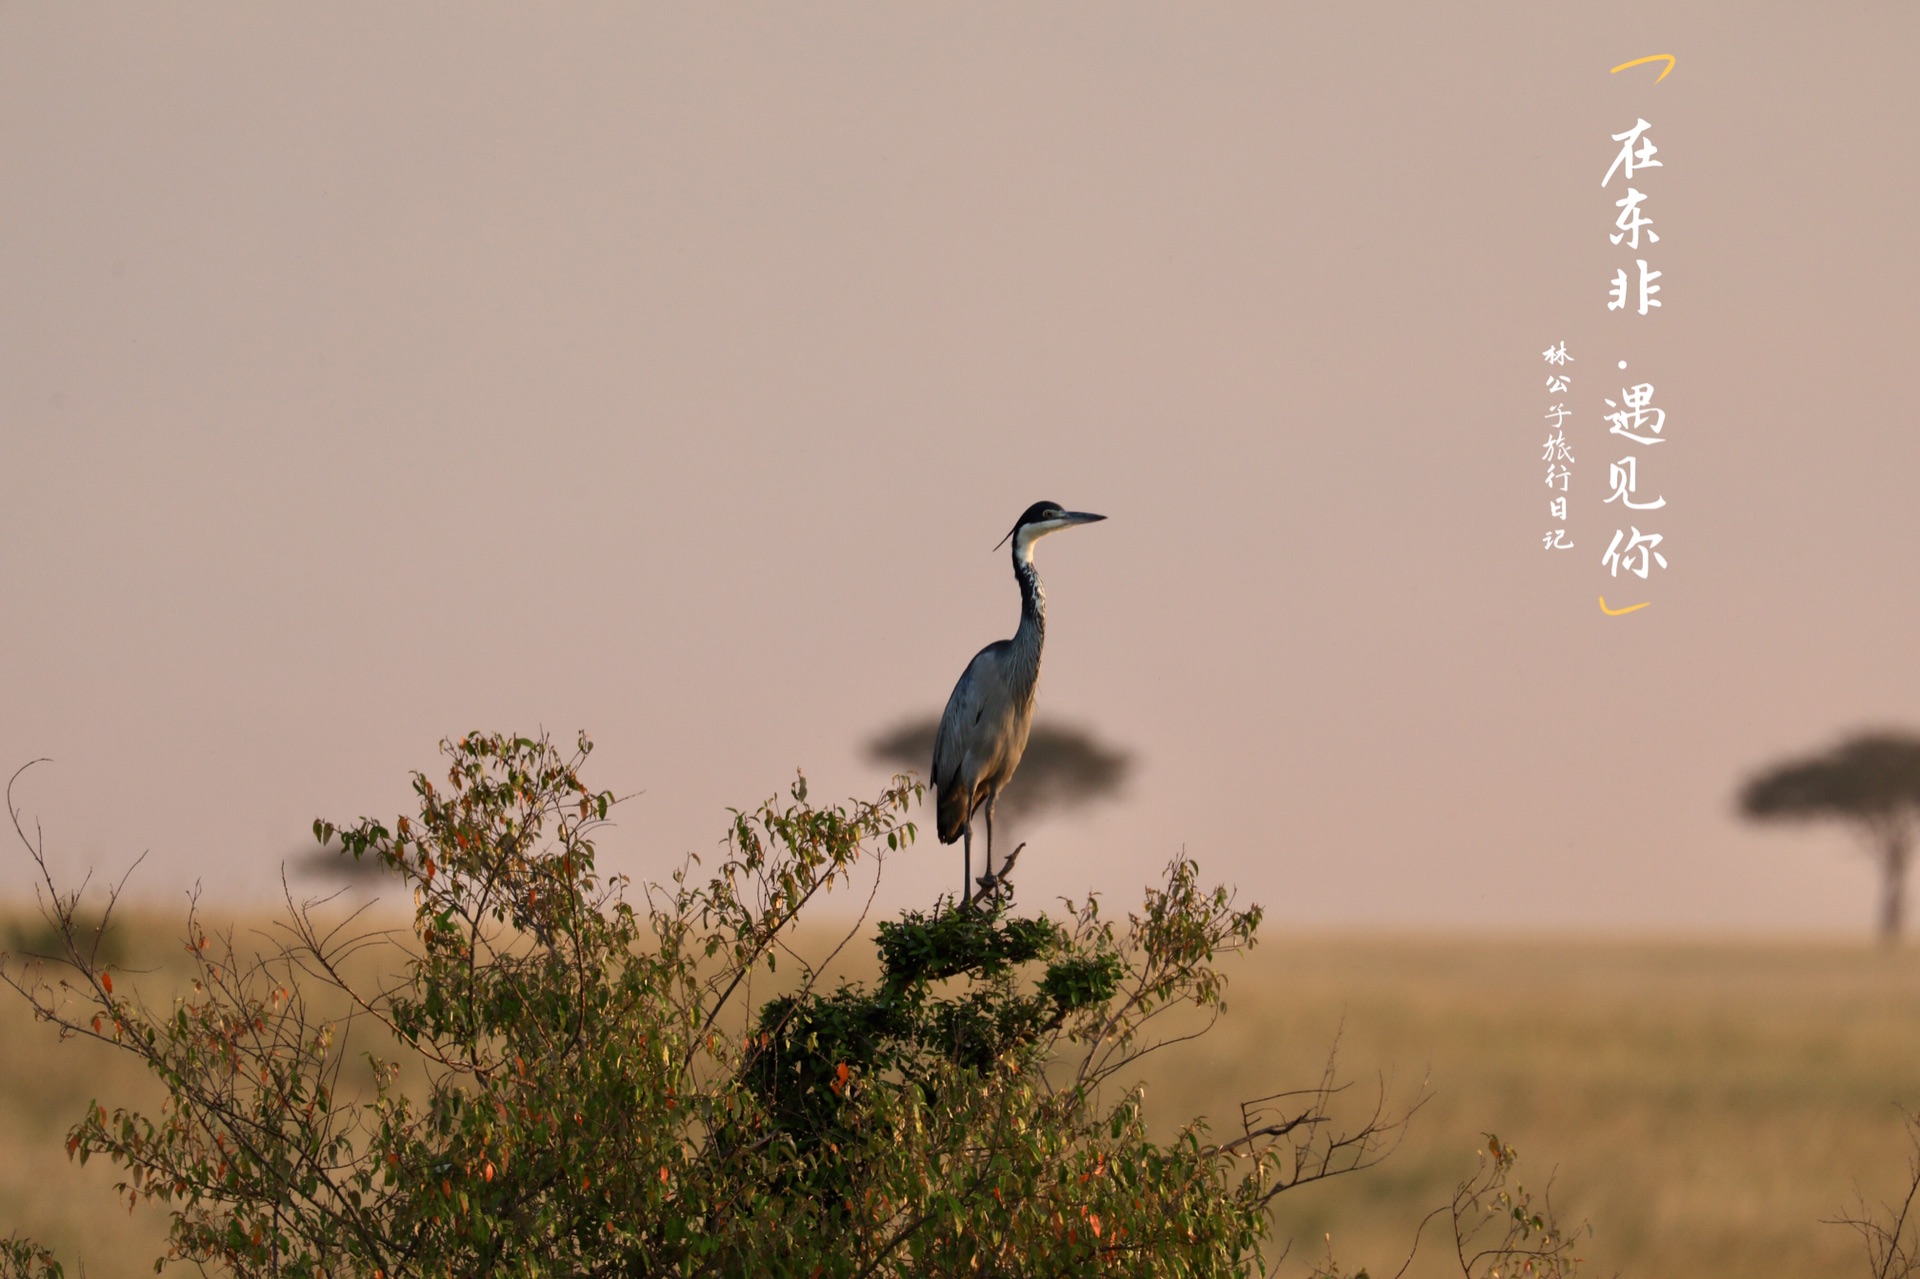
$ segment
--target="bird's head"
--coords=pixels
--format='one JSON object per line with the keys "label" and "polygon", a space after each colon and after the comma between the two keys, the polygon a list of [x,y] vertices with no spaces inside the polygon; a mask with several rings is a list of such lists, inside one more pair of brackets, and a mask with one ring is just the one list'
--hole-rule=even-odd
{"label": "bird's head", "polygon": [[1009,539],[1013,540],[1016,555],[1024,556],[1035,540],[1050,533],[1076,525],[1100,521],[1107,518],[1103,515],[1066,511],[1058,503],[1042,501],[1032,505],[1022,514],[1008,534],[999,545],[1004,545]]}

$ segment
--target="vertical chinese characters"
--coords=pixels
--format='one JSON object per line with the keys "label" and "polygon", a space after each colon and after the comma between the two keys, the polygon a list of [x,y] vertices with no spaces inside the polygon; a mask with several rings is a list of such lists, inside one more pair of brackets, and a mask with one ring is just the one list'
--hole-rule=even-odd
{"label": "vertical chinese characters", "polygon": [[[1665,334],[1664,318],[1649,325],[1646,316],[1667,316],[1669,272],[1657,268],[1671,259],[1672,230],[1664,202],[1673,156],[1656,144],[1654,126],[1635,110],[1622,130],[1618,114],[1590,134],[1612,138],[1604,153],[1595,150],[1587,179],[1599,172],[1606,222],[1585,232],[1606,235],[1607,303],[1592,322],[1610,329],[1601,358],[1615,361],[1620,374],[1591,362],[1592,333],[1568,329],[1541,353],[1546,364],[1544,430],[1535,436],[1548,510],[1540,545],[1547,551],[1575,549],[1576,539],[1592,554],[1603,545],[1600,611],[1615,618],[1649,607],[1649,599],[1610,607],[1605,592],[1627,589],[1623,576],[1651,587],[1657,569],[1663,581],[1676,550],[1668,517],[1671,449],[1663,448],[1690,424],[1659,369],[1629,368],[1630,358],[1652,362],[1646,338]],[[1583,267],[1576,287],[1587,297],[1598,271]],[[1624,62],[1608,74],[1649,63],[1674,59],[1661,55]],[[1583,364],[1575,371],[1569,341],[1581,346]],[[1682,411],[1673,421],[1682,430],[1669,430],[1669,405]],[[1644,91],[1619,82],[1629,93]],[[1570,556],[1568,563],[1593,562]]]}
{"label": "vertical chinese characters", "polygon": [[[1647,197],[1630,184],[1639,170],[1664,167],[1663,162],[1653,158],[1659,150],[1646,135],[1651,126],[1644,118],[1638,118],[1634,126],[1625,132],[1610,136],[1622,145],[1602,181],[1603,189],[1608,187],[1617,172],[1627,181],[1626,194],[1615,206],[1623,210],[1615,224],[1619,230],[1608,238],[1617,246],[1626,240],[1630,249],[1640,250],[1643,234],[1649,245],[1659,242],[1659,235],[1651,230],[1652,220],[1639,207]],[[1662,289],[1654,282],[1664,273],[1649,269],[1647,259],[1635,258],[1637,279],[1630,279],[1625,267],[1617,270],[1612,283],[1608,310],[1628,308],[1630,292],[1637,303],[1637,313],[1643,316],[1663,304],[1656,296]]]}
{"label": "vertical chinese characters", "polygon": [[[1665,508],[1665,496],[1642,497],[1639,461],[1665,441],[1666,410],[1654,405],[1655,386],[1648,381],[1621,388],[1619,400],[1604,398],[1609,432],[1634,446],[1607,467],[1610,493],[1604,504],[1618,503],[1623,511],[1649,511]],[[1632,128],[1610,136],[1620,146],[1600,185],[1606,189],[1618,173],[1625,181],[1625,195],[1613,204],[1619,212],[1608,238],[1611,244],[1638,252],[1661,241],[1644,206],[1648,196],[1632,184],[1637,174],[1666,165],[1655,157],[1659,150],[1648,135],[1651,125],[1639,117]],[[1655,566],[1664,570],[1668,561],[1659,549],[1665,537],[1657,532],[1642,532],[1633,523],[1615,530],[1601,562],[1613,578],[1623,571],[1645,580]],[[1660,271],[1649,269],[1648,259],[1635,257],[1632,277],[1624,266],[1615,272],[1606,309],[1645,315],[1661,305]]]}
{"label": "vertical chinese characters", "polygon": [[[1564,428],[1565,419],[1573,415],[1559,399],[1547,411],[1548,430],[1543,447],[1542,460],[1546,468],[1545,482],[1549,490],[1549,516],[1557,522],[1543,536],[1543,549],[1573,549],[1574,544],[1568,540],[1566,527],[1572,466],[1575,458]],[[1568,354],[1565,343],[1561,341],[1543,352],[1545,362],[1559,370],[1547,375],[1546,386],[1549,396],[1563,396],[1570,390],[1571,376],[1564,367],[1574,359]]]}

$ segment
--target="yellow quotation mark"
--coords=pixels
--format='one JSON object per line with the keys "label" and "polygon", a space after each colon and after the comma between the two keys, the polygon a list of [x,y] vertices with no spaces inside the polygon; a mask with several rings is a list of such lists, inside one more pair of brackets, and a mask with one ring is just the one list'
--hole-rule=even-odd
{"label": "yellow quotation mark", "polygon": [[1623,63],[1610,69],[1611,74],[1636,66],[1663,61],[1667,64],[1656,79],[1656,85],[1674,70],[1675,56],[1670,55],[1651,55]]}

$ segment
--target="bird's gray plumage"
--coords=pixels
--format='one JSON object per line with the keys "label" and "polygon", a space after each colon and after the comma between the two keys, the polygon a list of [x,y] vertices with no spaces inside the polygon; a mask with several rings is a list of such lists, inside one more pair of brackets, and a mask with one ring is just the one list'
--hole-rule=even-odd
{"label": "bird's gray plumage", "polygon": [[953,689],[936,734],[931,775],[937,794],[937,825],[941,843],[966,842],[965,899],[970,899],[972,888],[970,840],[972,817],[984,808],[987,830],[987,876],[990,880],[993,803],[1017,768],[1030,732],[1045,631],[1045,596],[1032,559],[1032,545],[1041,536],[1073,525],[1101,520],[1103,516],[1065,511],[1056,504],[1042,502],[1027,509],[1010,533],[1014,571],[1022,596],[1021,619],[1013,639],[989,643],[974,656]]}

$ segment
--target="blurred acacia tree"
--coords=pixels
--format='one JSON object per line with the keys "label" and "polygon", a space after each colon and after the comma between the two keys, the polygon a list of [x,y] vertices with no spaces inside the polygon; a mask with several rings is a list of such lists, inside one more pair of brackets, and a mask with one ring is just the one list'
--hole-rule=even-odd
{"label": "blurred acacia tree", "polygon": [[1894,944],[1902,932],[1907,878],[1920,810],[1920,738],[1896,732],[1873,732],[1853,735],[1826,752],[1780,763],[1756,775],[1745,784],[1738,801],[1743,814],[1755,820],[1834,818],[1850,824],[1859,832],[1880,868],[1882,889],[1879,934],[1884,943]]}
{"label": "blurred acacia tree", "polygon": [[[1041,721],[1033,726],[1019,769],[997,802],[999,814],[1019,819],[1076,807],[1118,792],[1133,765],[1130,754],[1102,742],[1086,729]],[[901,771],[925,776],[929,768],[940,718],[934,715],[905,722],[868,742],[869,759]]]}
{"label": "blurred acacia tree", "polygon": [[[127,1172],[120,1193],[167,1208],[171,1259],[239,1276],[586,1275],[1237,1275],[1259,1267],[1274,1195],[1376,1162],[1399,1128],[1382,1100],[1343,1127],[1332,1112],[1333,1079],[1245,1106],[1239,1132],[1217,1140],[1197,1121],[1167,1143],[1150,1140],[1127,1068],[1142,1055],[1193,1035],[1159,1020],[1182,1005],[1218,1016],[1225,984],[1218,960],[1253,943],[1261,912],[1203,884],[1183,857],[1122,924],[1089,900],[1057,919],[1016,916],[1004,894],[963,909],[947,900],[878,928],[879,981],[831,986],[788,947],[797,919],[866,857],[882,858],[912,842],[917,784],[899,777],[875,801],[814,807],[801,778],[785,797],[734,815],[722,858],[709,874],[690,859],[666,884],[630,885],[595,871],[594,836],[615,802],[580,778],[589,743],[563,753],[544,739],[473,734],[448,744],[445,782],[416,775],[417,814],[314,829],[320,840],[385,866],[413,894],[413,928],[399,935],[319,923],[310,907],[290,906],[282,942],[260,954],[188,917],[192,989],[159,1008],[145,1003],[98,945],[113,913],[85,921],[8,804],[41,877],[55,954],[0,966],[0,976],[66,1035],[92,1038],[141,1059],[168,1094],[157,1113],[91,1103],[67,1140],[74,1157],[107,1156]],[[15,1237],[0,1242],[0,1276],[59,1274],[45,1250]],[[370,986],[348,976],[354,956],[383,960]]]}

